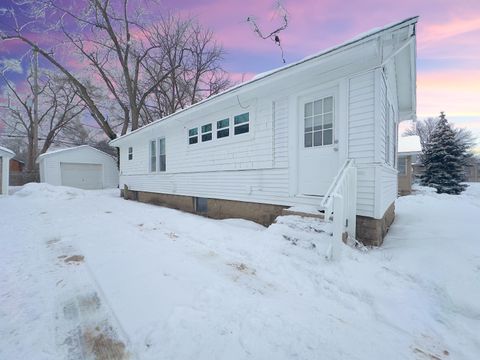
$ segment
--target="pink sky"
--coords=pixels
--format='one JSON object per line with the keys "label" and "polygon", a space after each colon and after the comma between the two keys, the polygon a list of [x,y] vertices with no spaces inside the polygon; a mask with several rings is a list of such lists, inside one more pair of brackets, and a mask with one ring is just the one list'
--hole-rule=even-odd
{"label": "pink sky", "polygon": [[[287,62],[292,62],[326,48],[345,41],[359,33],[416,15],[420,16],[417,32],[418,57],[417,68],[418,118],[438,115],[440,111],[445,111],[449,119],[458,125],[470,128],[480,137],[480,73],[480,0],[342,0],[282,0],[283,5],[289,12],[289,27],[281,36]],[[131,6],[146,7],[159,14],[168,10],[196,16],[200,22],[214,31],[217,39],[226,49],[225,66],[235,80],[248,79],[257,74],[283,65],[278,48],[270,41],[260,39],[254,35],[246,21],[247,16],[254,16],[264,31],[273,29],[280,21],[274,17],[275,0],[163,0],[155,5],[145,0],[134,0]],[[10,44],[0,49],[0,57],[15,55],[15,50]]]}

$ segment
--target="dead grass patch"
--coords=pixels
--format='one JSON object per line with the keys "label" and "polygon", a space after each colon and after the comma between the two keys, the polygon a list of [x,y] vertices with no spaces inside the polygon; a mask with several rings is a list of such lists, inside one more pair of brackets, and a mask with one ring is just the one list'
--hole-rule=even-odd
{"label": "dead grass patch", "polygon": [[65,258],[64,262],[68,264],[71,263],[78,264],[84,262],[84,256],[82,255],[75,255]]}
{"label": "dead grass patch", "polygon": [[126,350],[125,344],[107,333],[103,332],[98,332],[98,327],[94,330],[88,330],[83,334],[83,338],[88,352],[94,354],[96,360],[125,360],[129,358],[129,356]]}

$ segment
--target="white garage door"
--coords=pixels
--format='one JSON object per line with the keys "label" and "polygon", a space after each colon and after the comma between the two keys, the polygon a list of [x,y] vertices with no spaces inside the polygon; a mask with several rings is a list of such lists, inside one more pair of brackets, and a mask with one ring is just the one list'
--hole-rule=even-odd
{"label": "white garage door", "polygon": [[102,164],[93,164],[71,163],[60,163],[61,173],[62,185],[84,189],[103,189],[102,174]]}

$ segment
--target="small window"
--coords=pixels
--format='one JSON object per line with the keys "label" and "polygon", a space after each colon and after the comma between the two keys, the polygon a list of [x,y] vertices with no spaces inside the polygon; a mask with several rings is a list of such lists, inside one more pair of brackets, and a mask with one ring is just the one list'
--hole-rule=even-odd
{"label": "small window", "polygon": [[198,128],[193,128],[189,130],[189,144],[194,144],[198,143]]}
{"label": "small window", "polygon": [[156,142],[157,141],[153,140],[151,141],[150,142],[150,172],[156,172],[157,159]]}
{"label": "small window", "polygon": [[134,148],[130,147],[128,149],[128,160],[132,160],[133,158],[133,149]]}
{"label": "small window", "polygon": [[217,122],[217,139],[227,137],[229,136],[229,118],[218,121]]}
{"label": "small window", "polygon": [[328,145],[333,145],[333,139],[334,110],[333,101],[333,97],[331,96],[325,98],[305,103],[304,106],[304,147],[314,147]]}
{"label": "small window", "polygon": [[201,127],[202,137],[201,135],[202,142],[204,142],[212,140],[212,123],[204,125]]}
{"label": "small window", "polygon": [[166,145],[165,138],[161,138],[158,142],[159,154],[159,171],[161,172],[165,172],[166,170]]}
{"label": "small window", "polygon": [[249,113],[243,113],[243,114],[235,116],[234,119],[234,135],[238,135],[246,133],[250,132],[249,131]]}

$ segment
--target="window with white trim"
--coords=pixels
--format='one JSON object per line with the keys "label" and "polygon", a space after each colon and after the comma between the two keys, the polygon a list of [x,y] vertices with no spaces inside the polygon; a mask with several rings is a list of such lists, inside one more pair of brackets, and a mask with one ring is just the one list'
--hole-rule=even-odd
{"label": "window with white trim", "polygon": [[309,102],[304,104],[304,148],[331,145],[333,144],[334,107],[334,99],[332,95],[324,98]]}
{"label": "window with white trim", "polygon": [[188,136],[188,140],[190,145],[198,143],[198,128],[191,128],[193,129],[189,129]]}
{"label": "window with white trim", "polygon": [[234,135],[238,135],[246,133],[250,132],[249,131],[249,112],[234,116]]}
{"label": "window with white trim", "polygon": [[150,143],[150,172],[156,172],[157,166],[157,144],[156,140],[151,140]]}
{"label": "window with white trim", "polygon": [[166,142],[165,138],[161,138],[158,140],[158,144],[159,162],[159,171],[161,172],[165,172],[166,170]]}
{"label": "window with white trim", "polygon": [[227,137],[229,136],[229,118],[228,118],[218,121],[217,122],[217,139]]}
{"label": "window with white trim", "polygon": [[133,160],[133,147],[129,147],[128,150],[128,160]]}
{"label": "window with white trim", "polygon": [[158,139],[150,141],[149,149],[150,161],[149,166],[150,172],[166,172],[166,142],[165,138],[160,138]]}
{"label": "window with white trim", "polygon": [[201,131],[202,135],[201,136],[202,142],[204,142],[212,140],[212,123],[211,123],[201,126]]}

